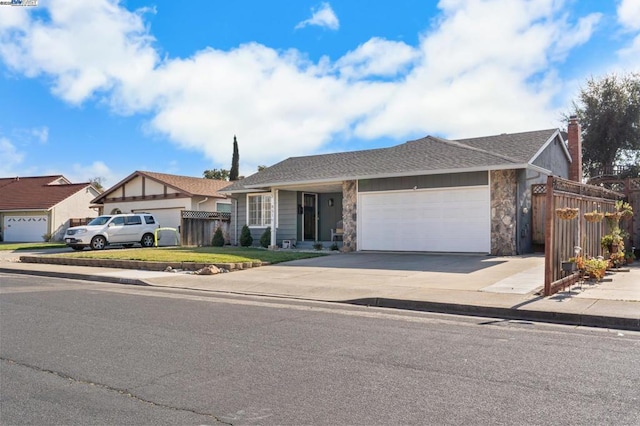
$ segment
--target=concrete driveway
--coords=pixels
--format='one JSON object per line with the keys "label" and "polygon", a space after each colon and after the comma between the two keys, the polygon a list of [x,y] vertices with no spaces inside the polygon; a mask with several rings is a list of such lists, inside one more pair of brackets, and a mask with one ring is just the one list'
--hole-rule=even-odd
{"label": "concrete driveway", "polygon": [[480,291],[525,294],[533,292],[542,287],[544,282],[544,256],[540,255],[503,257],[492,257],[483,255],[435,254],[414,253],[356,252],[302,260],[260,268],[253,272],[263,275],[264,279],[273,280],[294,280],[300,283],[310,280],[317,285],[343,283],[349,286],[379,286],[416,287],[453,290]]}
{"label": "concrete driveway", "polygon": [[213,288],[222,291],[293,296],[323,300],[347,300],[371,297],[404,298],[421,297],[426,293],[440,293],[454,298],[461,293],[477,296],[502,293],[527,297],[543,286],[544,274],[544,256],[491,257],[480,255],[443,255],[416,253],[359,253],[343,253],[267,266],[226,274],[216,275],[212,281],[198,277],[140,271],[145,276],[136,276],[154,285],[171,286],[181,285],[194,288]]}

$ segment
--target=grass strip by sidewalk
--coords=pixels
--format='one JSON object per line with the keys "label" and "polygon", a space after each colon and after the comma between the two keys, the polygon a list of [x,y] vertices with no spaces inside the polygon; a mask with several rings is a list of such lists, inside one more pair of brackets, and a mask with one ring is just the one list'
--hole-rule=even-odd
{"label": "grass strip by sidewalk", "polygon": [[58,256],[76,258],[113,259],[168,262],[228,263],[251,262],[268,262],[273,264],[295,260],[317,257],[326,255],[325,253],[282,251],[274,251],[255,248],[229,247],[159,247],[161,248],[112,249],[101,251],[86,251],[53,255]]}
{"label": "grass strip by sidewalk", "polygon": [[39,242],[37,243],[0,243],[0,250],[12,251],[25,250],[31,250],[52,249],[63,248],[67,245],[63,243],[49,242]]}

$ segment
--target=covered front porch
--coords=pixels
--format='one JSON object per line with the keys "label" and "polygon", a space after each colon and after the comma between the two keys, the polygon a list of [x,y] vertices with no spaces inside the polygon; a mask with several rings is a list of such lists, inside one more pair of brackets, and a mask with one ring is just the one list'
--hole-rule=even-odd
{"label": "covered front porch", "polygon": [[356,251],[357,203],[357,182],[353,180],[339,181],[328,181],[311,184],[299,183],[275,184],[269,186],[253,185],[240,185],[233,191],[228,191],[233,200],[232,221],[229,230],[228,239],[232,245],[239,245],[241,232],[245,226],[249,229],[254,245],[262,244],[266,246],[264,238],[266,229],[270,229],[269,248],[298,248],[315,249],[314,244],[320,243],[328,250],[335,242],[342,251]]}
{"label": "covered front porch", "polygon": [[334,182],[324,184],[311,186],[307,185],[289,186],[271,189],[271,199],[276,201],[272,203],[271,215],[271,223],[276,225],[272,227],[271,238],[271,246],[281,248],[316,249],[320,244],[327,249],[333,246],[342,247],[344,238],[344,199],[343,182]]}

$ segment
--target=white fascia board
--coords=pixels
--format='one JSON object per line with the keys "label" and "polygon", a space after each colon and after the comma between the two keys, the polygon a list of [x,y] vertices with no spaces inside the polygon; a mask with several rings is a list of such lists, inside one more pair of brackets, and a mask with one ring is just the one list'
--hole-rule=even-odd
{"label": "white fascia board", "polygon": [[526,168],[530,170],[531,170],[544,174],[548,176],[553,174],[552,171],[532,164],[528,164]]}
{"label": "white fascia board", "polygon": [[23,213],[21,212],[36,213],[38,212],[43,213],[47,213],[53,209],[53,206],[52,208],[46,209],[20,209],[4,210],[0,210],[0,213]]}
{"label": "white fascia board", "polygon": [[571,163],[573,160],[568,150],[566,141],[562,137],[562,135],[559,129],[557,129],[550,138],[549,138],[529,161],[532,164],[544,150],[554,141],[557,136],[561,143],[564,152],[567,158]]}
{"label": "white fascia board", "polygon": [[255,187],[251,186],[248,186],[244,189],[229,191],[218,191],[218,192],[226,194],[228,194],[228,196],[233,196],[233,194],[243,194],[261,192],[269,192],[272,190],[270,189],[264,189],[264,185],[260,185]]}

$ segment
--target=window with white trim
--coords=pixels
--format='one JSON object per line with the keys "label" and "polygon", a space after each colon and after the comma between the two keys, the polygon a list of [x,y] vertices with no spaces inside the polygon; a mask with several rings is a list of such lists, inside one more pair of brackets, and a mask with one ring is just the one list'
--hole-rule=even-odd
{"label": "window with white trim", "polygon": [[272,196],[270,195],[261,194],[257,195],[247,195],[247,213],[248,217],[247,222],[249,227],[266,227],[271,226],[271,216]]}

